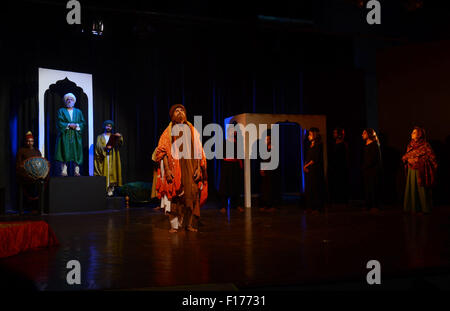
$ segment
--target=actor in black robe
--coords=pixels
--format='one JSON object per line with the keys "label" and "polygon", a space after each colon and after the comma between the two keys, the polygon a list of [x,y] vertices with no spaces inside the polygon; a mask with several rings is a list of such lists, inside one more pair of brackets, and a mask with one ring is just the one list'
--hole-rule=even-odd
{"label": "actor in black robe", "polygon": [[324,175],[323,152],[323,147],[318,128],[312,128],[309,130],[308,139],[310,143],[307,149],[304,160],[305,164],[303,168],[305,175],[305,194],[306,198],[307,212],[312,211],[315,215],[324,210],[325,196],[325,182]]}
{"label": "actor in black robe", "polygon": [[329,158],[329,169],[328,171],[331,199],[333,203],[337,203],[344,204],[348,203],[349,189],[349,159],[348,144],[344,141],[345,133],[343,129],[338,128],[333,131],[334,144],[333,142]]}
{"label": "actor in black robe", "polygon": [[362,166],[362,171],[364,186],[365,198],[366,206],[371,212],[375,212],[379,211],[381,198],[380,195],[382,167],[381,154],[378,138],[374,130],[369,128],[363,131],[362,137],[365,142],[364,146]]}
{"label": "actor in black robe", "polygon": [[229,137],[226,141],[226,148],[231,148],[231,145],[234,145],[234,153],[232,157],[226,158],[222,161],[219,189],[218,193],[221,200],[220,211],[225,214],[228,204],[228,199],[230,199],[230,208],[237,208],[240,212],[244,212],[243,205],[243,200],[241,196],[244,187],[243,178],[244,178],[243,171],[243,160],[237,158],[237,133],[233,137]]}

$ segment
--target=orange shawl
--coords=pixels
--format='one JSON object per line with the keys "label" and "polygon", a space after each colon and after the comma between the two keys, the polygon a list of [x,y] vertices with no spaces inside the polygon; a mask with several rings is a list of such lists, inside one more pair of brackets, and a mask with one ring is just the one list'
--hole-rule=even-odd
{"label": "orange shawl", "polygon": [[[407,147],[407,152],[402,158],[403,162],[411,169],[418,170],[418,180],[419,186],[424,187],[431,187],[435,185],[436,181],[436,172],[438,165],[435,154],[429,143],[423,139],[418,141],[411,140]],[[408,162],[409,158],[413,163]]]}
{"label": "orange shawl", "polygon": [[[170,200],[180,192],[181,184],[181,170],[179,161],[172,153],[172,121],[169,125],[165,130],[161,136],[157,147],[155,150],[155,161],[159,163],[166,154],[167,156],[169,166],[174,176],[172,183],[168,183],[166,177],[162,176],[160,167],[157,170],[157,177],[156,188],[157,196],[160,200],[166,194],[169,200]],[[194,153],[199,154],[201,153],[202,157],[200,161],[200,166],[202,174],[202,178],[198,183],[200,194],[200,205],[202,205],[206,202],[208,191],[206,168],[206,158],[201,143],[199,134],[191,123],[187,122],[188,125],[191,131],[191,138],[194,149]]]}

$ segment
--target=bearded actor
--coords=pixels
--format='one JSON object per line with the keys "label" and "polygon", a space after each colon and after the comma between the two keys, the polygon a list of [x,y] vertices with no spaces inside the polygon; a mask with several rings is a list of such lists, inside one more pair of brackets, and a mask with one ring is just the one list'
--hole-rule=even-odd
{"label": "bearded actor", "polygon": [[24,197],[25,199],[25,205],[31,209],[33,213],[36,212],[33,204],[39,200],[38,206],[39,204],[42,214],[43,210],[43,196],[44,184],[48,179],[48,175],[45,179],[45,181],[37,181],[33,179],[30,179],[30,175],[25,168],[25,162],[30,159],[35,158],[42,158],[42,155],[40,151],[34,147],[34,137],[31,131],[28,131],[25,136],[25,146],[20,148],[19,149],[16,156],[16,174],[19,187],[18,200],[19,198],[19,209],[21,214],[23,213]]}
{"label": "bearded actor", "polygon": [[55,160],[61,162],[61,176],[68,176],[67,166],[69,162],[74,162],[74,176],[80,176],[80,166],[83,161],[83,157],[82,134],[86,123],[81,110],[74,108],[76,101],[75,95],[71,93],[64,94],[64,103],[65,107],[59,109],[57,115],[57,135],[55,151]]}
{"label": "bearded actor", "polygon": [[[104,133],[97,136],[95,148],[94,173],[95,176],[106,176],[106,187],[108,196],[112,196],[114,192],[114,188],[118,186],[122,186],[122,175],[120,154],[119,150],[123,143],[123,136],[119,133],[113,133],[114,121],[108,120],[103,123]],[[114,144],[109,144],[109,142],[114,140]]]}
{"label": "bearded actor", "polygon": [[206,160],[199,134],[195,129],[191,123],[187,121],[185,107],[180,104],[175,104],[170,109],[169,113],[171,121],[161,136],[157,147],[154,153],[154,160],[160,164],[157,181],[156,188],[158,198],[161,199],[161,206],[169,216],[170,224],[170,228],[169,232],[174,233],[181,229],[185,229],[193,232],[197,232],[200,215],[200,206],[206,201],[207,195],[207,183]]}

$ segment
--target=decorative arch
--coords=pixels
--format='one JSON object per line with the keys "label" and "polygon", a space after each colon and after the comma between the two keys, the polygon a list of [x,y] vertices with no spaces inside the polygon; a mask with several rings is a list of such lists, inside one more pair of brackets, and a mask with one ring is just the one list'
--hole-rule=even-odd
{"label": "decorative arch", "polygon": [[75,107],[81,110],[86,121],[86,127],[82,134],[83,148],[83,158],[85,159],[81,168],[82,175],[89,175],[89,152],[88,137],[89,121],[87,117],[88,115],[88,99],[83,89],[67,78],[66,78],[53,84],[45,91],[44,98],[45,126],[45,153],[47,158],[52,164],[52,175],[57,176],[60,174],[59,167],[54,160],[56,137],[57,139],[56,123],[57,111],[64,106],[63,101],[63,96],[69,92],[74,94],[77,99]]}
{"label": "decorative arch", "polygon": [[43,68],[39,68],[39,130],[38,143],[39,149],[44,156],[46,156],[45,152],[47,148],[44,146],[47,144],[45,132],[45,99],[46,93],[49,90],[58,96],[63,96],[62,92],[66,93],[71,92],[77,96],[77,103],[79,98],[85,97],[87,104],[87,114],[85,117],[88,125],[87,129],[88,151],[88,167],[89,175],[92,176],[94,169],[94,160],[93,149],[94,137],[93,132],[94,126],[93,119],[93,97],[92,74],[56,70]]}

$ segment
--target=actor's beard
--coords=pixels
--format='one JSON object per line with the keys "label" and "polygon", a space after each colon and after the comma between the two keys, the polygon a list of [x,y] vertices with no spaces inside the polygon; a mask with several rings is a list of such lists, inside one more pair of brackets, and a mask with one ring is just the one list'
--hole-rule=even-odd
{"label": "actor's beard", "polygon": [[74,107],[74,103],[67,103],[66,106],[66,108],[73,108]]}
{"label": "actor's beard", "polygon": [[108,133],[112,133],[112,129],[106,129],[107,134]]}
{"label": "actor's beard", "polygon": [[180,124],[185,122],[186,120],[186,118],[182,115],[177,115],[179,116],[175,116],[172,121],[177,124]]}

